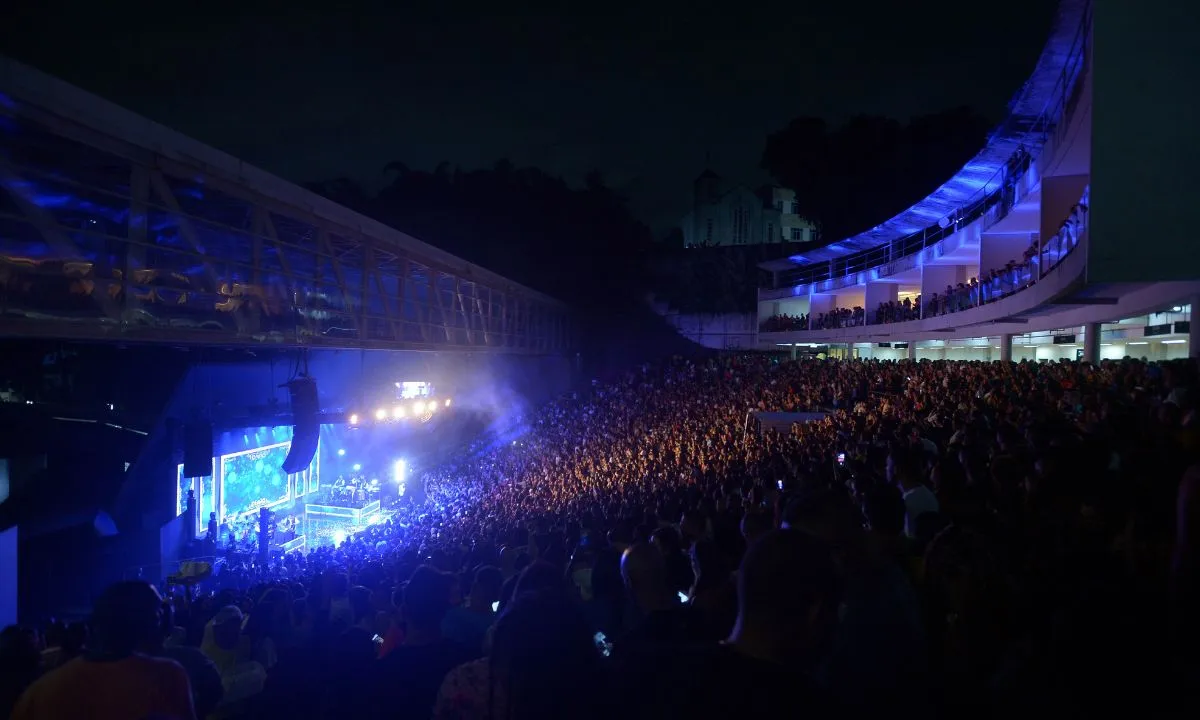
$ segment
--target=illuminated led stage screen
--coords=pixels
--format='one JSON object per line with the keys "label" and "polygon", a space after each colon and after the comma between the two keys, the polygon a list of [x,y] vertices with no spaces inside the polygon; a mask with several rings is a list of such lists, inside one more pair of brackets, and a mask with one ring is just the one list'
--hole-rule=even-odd
{"label": "illuminated led stage screen", "polygon": [[283,426],[251,428],[221,433],[216,439],[216,448],[220,454],[213,458],[213,470],[210,476],[191,479],[183,477],[183,465],[176,465],[176,515],[182,514],[186,509],[186,498],[189,490],[195,491],[198,502],[196,535],[201,537],[206,533],[209,513],[217,511],[219,523],[257,512],[261,508],[274,509],[319,490],[320,445],[311,465],[299,473],[288,475],[280,468],[290,449],[292,428]]}
{"label": "illuminated led stage screen", "polygon": [[220,456],[220,466],[222,495],[221,499],[222,517],[238,516],[257,511],[263,507],[271,508],[288,501],[290,497],[290,486],[288,474],[283,471],[282,466],[290,447],[291,441]]}

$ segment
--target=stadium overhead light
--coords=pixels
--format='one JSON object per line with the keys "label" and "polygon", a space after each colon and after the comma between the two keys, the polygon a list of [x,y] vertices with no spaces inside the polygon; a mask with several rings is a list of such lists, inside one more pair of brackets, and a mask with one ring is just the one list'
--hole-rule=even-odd
{"label": "stadium overhead light", "polygon": [[352,467],[353,470],[357,472],[357,471],[361,471],[362,466],[360,465],[362,464],[355,463]]}
{"label": "stadium overhead light", "polygon": [[375,414],[375,418],[380,421],[387,419],[387,411],[383,408],[379,408]]}
{"label": "stadium overhead light", "polygon": [[427,412],[432,415],[436,410],[438,406],[437,406],[436,402],[430,402],[427,408]]}
{"label": "stadium overhead light", "polygon": [[351,414],[349,417],[349,425],[357,425],[359,421],[359,416],[356,414]]}
{"label": "stadium overhead light", "polygon": [[445,405],[446,407],[450,407],[451,403],[451,399],[449,398],[448,397],[445,401]]}
{"label": "stadium overhead light", "polygon": [[425,402],[418,400],[413,405],[413,412],[418,415],[423,413],[425,410]]}
{"label": "stadium overhead light", "polygon": [[400,405],[398,405],[393,408],[393,418],[398,419],[404,418],[406,413],[404,407]]}
{"label": "stadium overhead light", "polygon": [[346,455],[345,454],[345,450],[344,449],[339,449],[337,452],[338,457]]}

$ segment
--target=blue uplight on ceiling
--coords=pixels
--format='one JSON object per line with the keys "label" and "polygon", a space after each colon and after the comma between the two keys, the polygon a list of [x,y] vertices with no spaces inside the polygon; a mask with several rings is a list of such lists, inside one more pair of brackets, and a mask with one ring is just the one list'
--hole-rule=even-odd
{"label": "blue uplight on ceiling", "polygon": [[42,194],[31,196],[30,200],[39,207],[45,209],[60,208],[71,204],[74,199],[72,196],[58,194],[54,195]]}

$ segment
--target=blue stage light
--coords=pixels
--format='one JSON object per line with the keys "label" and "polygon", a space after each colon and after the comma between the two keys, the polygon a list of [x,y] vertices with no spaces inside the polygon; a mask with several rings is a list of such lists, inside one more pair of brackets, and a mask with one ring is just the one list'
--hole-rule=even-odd
{"label": "blue stage light", "polygon": [[352,469],[355,471],[360,471],[362,466],[360,466],[362,465],[357,463],[353,465]]}
{"label": "blue stage light", "polygon": [[340,449],[337,451],[337,455],[339,456],[343,456],[345,455],[345,451],[344,449]]}

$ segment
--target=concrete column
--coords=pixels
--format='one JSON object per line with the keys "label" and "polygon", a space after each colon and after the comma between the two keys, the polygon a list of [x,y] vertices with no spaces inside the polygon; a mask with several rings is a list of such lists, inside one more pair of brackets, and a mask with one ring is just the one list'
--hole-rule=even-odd
{"label": "concrete column", "polygon": [[798,354],[798,347],[794,342],[791,347],[791,359],[796,361]]}
{"label": "concrete column", "polygon": [[863,306],[865,310],[867,323],[872,324],[874,320],[876,311],[880,304],[894,302],[898,299],[898,284],[893,282],[868,282],[865,287],[864,302]]}
{"label": "concrete column", "polygon": [[947,286],[956,286],[961,282],[965,283],[968,279],[966,266],[960,265],[927,265],[922,266],[921,291],[922,317],[926,317],[925,308],[934,294],[943,295]]}
{"label": "concrete column", "polygon": [[907,348],[907,359],[910,361],[916,361],[916,345],[915,341],[909,341]]}
{"label": "concrete column", "polygon": [[1032,233],[1028,232],[999,234],[995,233],[983,233],[980,242],[980,254],[979,269],[980,275],[985,275],[991,270],[1003,268],[1009,261],[1023,262],[1024,254],[1031,244]]}
{"label": "concrete column", "polygon": [[1082,360],[1097,366],[1100,360],[1100,349],[1101,323],[1088,323],[1084,329],[1084,351]]}
{"label": "concrete column", "polygon": [[831,294],[811,294],[809,300],[809,312],[810,330],[812,327],[812,323],[818,315],[827,313],[835,307],[836,301],[836,297]]}
{"label": "concrete column", "polygon": [[1002,362],[1012,362],[1013,343],[1014,335],[1012,334],[1003,334],[1000,338],[1000,358]]}
{"label": "concrete column", "polygon": [[1193,359],[1200,358],[1200,323],[1197,322],[1197,312],[1200,311],[1200,295],[1191,298],[1190,303],[1191,307],[1189,315],[1189,337],[1188,356]]}

